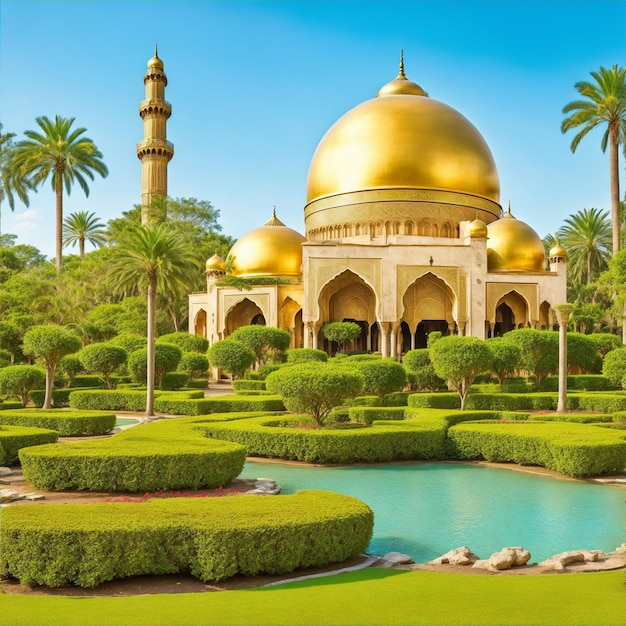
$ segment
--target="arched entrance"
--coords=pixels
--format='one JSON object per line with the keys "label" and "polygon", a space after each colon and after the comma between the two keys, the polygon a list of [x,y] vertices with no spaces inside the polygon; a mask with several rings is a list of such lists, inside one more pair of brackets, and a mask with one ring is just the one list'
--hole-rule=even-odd
{"label": "arched entrance", "polygon": [[279,310],[279,327],[283,329],[287,330],[291,333],[292,337],[290,348],[299,348],[303,347],[303,333],[302,310],[301,305],[290,297],[286,297],[281,304]]}
{"label": "arched entrance", "polygon": [[[346,348],[347,351],[369,352],[378,350],[378,345],[371,342],[374,335],[378,340],[378,333],[373,333],[372,329],[376,321],[376,297],[371,287],[359,276],[350,270],[346,270],[325,285],[319,295],[320,320],[324,323],[338,321],[351,321],[357,323],[362,329],[361,335]],[[321,332],[318,338],[318,345],[327,351],[331,348]]]}
{"label": "arched entrance", "polygon": [[244,298],[232,307],[228,312],[225,319],[225,330],[224,335],[228,336],[238,328],[244,326],[255,324],[265,325],[265,316],[259,306],[248,298]]}
{"label": "arched entrance", "polygon": [[[403,352],[405,347],[407,334],[409,349],[425,348],[427,344],[428,333],[438,331],[445,335],[451,334],[455,326],[454,312],[456,301],[455,295],[451,288],[441,279],[430,272],[419,278],[407,288],[402,300],[403,304],[402,322],[407,325],[403,328]],[[404,329],[408,329],[408,334]]]}
{"label": "arched entrance", "polygon": [[200,309],[195,318],[194,323],[194,334],[199,336],[206,337],[207,333],[207,315],[205,309]]}
{"label": "arched entrance", "polygon": [[512,330],[528,326],[529,317],[528,316],[528,307],[526,302],[522,296],[515,291],[511,291],[499,300],[496,305],[495,314],[495,322],[493,336],[501,336]]}

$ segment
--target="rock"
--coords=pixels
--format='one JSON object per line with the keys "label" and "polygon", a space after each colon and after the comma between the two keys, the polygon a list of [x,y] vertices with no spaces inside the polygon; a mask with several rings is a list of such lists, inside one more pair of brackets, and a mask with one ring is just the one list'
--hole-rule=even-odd
{"label": "rock", "polygon": [[606,554],[600,550],[575,550],[561,553],[553,556],[538,564],[541,566],[559,571],[564,570],[567,565],[580,562],[595,562],[600,558],[606,558]]}
{"label": "rock", "polygon": [[376,563],[376,567],[387,568],[392,568],[398,565],[410,564],[414,563],[413,559],[409,556],[405,554],[397,552],[389,552],[384,556],[379,559]]}
{"label": "rock", "polygon": [[12,470],[8,467],[6,467],[0,466],[0,477],[5,476],[12,474]]}
{"label": "rock", "polygon": [[7,489],[0,489],[0,503],[8,503],[16,500],[23,499],[23,495],[16,491]]}
{"label": "rock", "polygon": [[35,493],[28,493],[23,495],[23,498],[29,501],[37,501],[45,499],[45,496],[41,494]]}
{"label": "rock", "polygon": [[531,556],[529,552],[520,547],[506,547],[498,552],[492,554],[489,559],[481,560],[475,562],[473,567],[495,571],[501,571],[516,566],[523,566],[529,561]]}
{"label": "rock", "polygon": [[276,495],[280,493],[281,489],[280,485],[276,482],[270,479],[262,478],[257,478],[253,483],[255,488],[246,492],[246,495]]}
{"label": "rock", "polygon": [[431,561],[427,564],[438,565],[444,564],[461,565],[470,565],[476,562],[479,558],[467,547],[458,547]]}

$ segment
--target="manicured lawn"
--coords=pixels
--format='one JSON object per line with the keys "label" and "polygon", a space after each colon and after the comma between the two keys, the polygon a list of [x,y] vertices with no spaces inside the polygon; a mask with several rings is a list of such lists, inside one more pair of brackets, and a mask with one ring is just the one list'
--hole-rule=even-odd
{"label": "manicured lawn", "polygon": [[460,575],[416,571],[404,572],[376,569],[366,570],[261,589],[211,593],[140,596],[124,598],[92,598],[86,599],[44,596],[0,595],[0,625],[92,625],[246,625],[382,625],[532,625],[566,626],[623,625],[626,621],[626,587],[624,570],[608,572],[533,576],[479,575]]}

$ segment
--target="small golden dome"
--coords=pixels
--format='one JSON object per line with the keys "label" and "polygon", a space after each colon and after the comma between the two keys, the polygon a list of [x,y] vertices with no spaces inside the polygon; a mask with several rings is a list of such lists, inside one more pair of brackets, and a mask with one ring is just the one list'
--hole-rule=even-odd
{"label": "small golden dome", "polygon": [[164,68],[164,65],[162,60],[158,57],[158,49],[155,45],[155,52],[153,57],[149,60],[147,65],[149,69],[154,68],[161,70],[165,69]]}
{"label": "small golden dome", "polygon": [[383,86],[376,95],[376,97],[395,95],[407,95],[428,96],[428,94],[417,84],[409,80],[404,73],[403,52],[401,51],[399,72],[397,77]]}
{"label": "small golden dome", "polygon": [[487,238],[488,234],[488,228],[485,222],[481,220],[477,217],[469,223],[469,236],[472,238]]}
{"label": "small golden dome", "polygon": [[238,240],[230,250],[227,261],[231,266],[232,275],[242,277],[301,277],[302,253],[301,244],[307,239],[299,233],[285,226],[277,217],[274,209],[272,217],[262,226],[251,231]]}
{"label": "small golden dome", "polygon": [[561,259],[568,260],[568,254],[565,248],[561,245],[558,239],[555,246],[551,248],[548,255],[550,259]]}
{"label": "small golden dome", "polygon": [[488,271],[545,271],[545,252],[543,244],[538,234],[527,223],[516,219],[511,213],[509,204],[509,209],[502,218],[488,225],[488,238],[487,249]]}
{"label": "small golden dome", "polygon": [[225,272],[225,262],[223,258],[217,254],[212,255],[206,262],[206,271],[216,271]]}

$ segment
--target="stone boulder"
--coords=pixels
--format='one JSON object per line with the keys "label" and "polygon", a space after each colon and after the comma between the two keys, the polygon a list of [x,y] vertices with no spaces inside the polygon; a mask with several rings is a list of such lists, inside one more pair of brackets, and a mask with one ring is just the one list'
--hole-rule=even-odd
{"label": "stone boulder", "polygon": [[430,565],[440,565],[444,564],[459,565],[471,565],[478,560],[478,556],[473,553],[468,547],[459,547],[449,551],[445,554],[427,563]]}
{"label": "stone boulder", "polygon": [[573,563],[588,562],[595,562],[602,558],[606,558],[607,555],[602,550],[577,550],[573,551],[568,551],[553,556],[538,564],[542,567],[548,568],[559,571],[564,570],[566,566]]}
{"label": "stone boulder", "polygon": [[405,554],[397,552],[388,552],[385,556],[381,557],[376,563],[376,567],[387,568],[392,568],[398,565],[414,564],[413,559],[409,556]]}
{"label": "stone boulder", "polygon": [[499,571],[518,566],[524,566],[529,561],[531,556],[529,552],[520,547],[506,547],[498,552],[494,553],[487,559],[479,560],[474,563],[472,567],[495,571]]}

